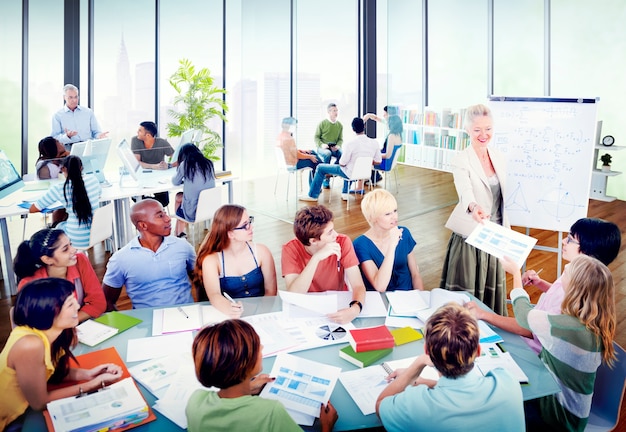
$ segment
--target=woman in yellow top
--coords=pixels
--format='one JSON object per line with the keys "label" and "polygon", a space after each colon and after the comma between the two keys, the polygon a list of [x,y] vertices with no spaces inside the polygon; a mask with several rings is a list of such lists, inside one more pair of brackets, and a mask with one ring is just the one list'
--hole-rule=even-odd
{"label": "woman in yellow top", "polygon": [[[25,412],[29,406],[36,410],[43,410],[50,401],[76,395],[82,392],[88,392],[119,379],[122,374],[121,367],[113,364],[103,364],[91,369],[71,368],[69,362],[73,356],[69,349],[77,343],[75,327],[78,323],[79,304],[73,294],[74,288],[73,284],[67,280],[56,278],[44,278],[27,283],[18,294],[14,309],[14,322],[16,326],[8,337],[6,344],[0,355],[0,430],[13,431],[21,430]],[[58,383],[64,380],[80,381],[81,383],[51,391],[47,389],[47,383]]]}

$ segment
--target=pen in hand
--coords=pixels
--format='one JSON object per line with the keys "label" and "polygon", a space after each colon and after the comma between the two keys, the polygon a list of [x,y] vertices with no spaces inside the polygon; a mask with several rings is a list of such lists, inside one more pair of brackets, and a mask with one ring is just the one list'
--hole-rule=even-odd
{"label": "pen in hand", "polygon": [[189,317],[186,313],[182,308],[183,307],[179,307],[177,308],[180,313],[184,315],[186,319],[189,319]]}
{"label": "pen in hand", "polygon": [[[532,283],[532,280],[530,279],[523,285],[526,286]],[[543,268],[542,268],[536,272],[537,277],[543,270]]]}
{"label": "pen in hand", "polygon": [[224,292],[223,294],[225,298],[235,305],[237,305],[237,303],[228,293]]}

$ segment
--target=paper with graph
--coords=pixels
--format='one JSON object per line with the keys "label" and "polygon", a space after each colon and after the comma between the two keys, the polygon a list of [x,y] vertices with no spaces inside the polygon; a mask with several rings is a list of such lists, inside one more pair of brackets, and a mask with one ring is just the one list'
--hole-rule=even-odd
{"label": "paper with graph", "polygon": [[535,244],[538,240],[513,230],[504,227],[490,221],[485,221],[481,224],[478,224],[466,240],[466,242],[485,252],[500,258],[507,256],[514,260],[520,268],[521,268]]}

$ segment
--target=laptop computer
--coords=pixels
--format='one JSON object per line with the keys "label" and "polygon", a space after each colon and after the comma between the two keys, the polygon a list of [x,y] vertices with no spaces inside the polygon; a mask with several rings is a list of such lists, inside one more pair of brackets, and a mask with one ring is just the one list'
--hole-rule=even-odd
{"label": "laptop computer", "polygon": [[9,160],[4,151],[0,150],[0,199],[4,198],[24,187],[24,183],[22,178],[11,161]]}

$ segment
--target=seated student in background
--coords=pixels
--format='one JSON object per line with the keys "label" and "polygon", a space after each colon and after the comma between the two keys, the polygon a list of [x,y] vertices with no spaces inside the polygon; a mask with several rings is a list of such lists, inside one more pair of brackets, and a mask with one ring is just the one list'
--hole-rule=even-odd
{"label": "seated student in background", "polygon": [[[384,106],[384,117],[380,118],[374,114],[367,114],[363,117],[364,123],[371,119],[387,125],[389,131],[385,139],[381,150],[382,160],[381,164],[374,164],[374,167],[380,170],[390,170],[392,162],[396,152],[402,147],[402,140],[403,124],[401,119],[397,114],[397,108]],[[374,170],[369,181],[374,182],[379,182],[383,179],[379,172],[376,172],[376,178],[374,178]]]}
{"label": "seated student in background", "polygon": [[309,185],[311,184],[317,165],[322,162],[320,157],[314,150],[298,150],[293,134],[298,120],[292,117],[287,117],[282,120],[281,131],[277,139],[277,146],[283,151],[285,162],[288,166],[295,166],[296,169],[311,168],[309,175]]}
{"label": "seated student in background", "polygon": [[366,194],[361,203],[361,211],[370,225],[370,229],[354,240],[354,248],[360,263],[360,269],[367,289],[382,292],[389,291],[418,289],[423,291],[423,284],[415,257],[413,253],[416,243],[407,227],[398,227],[397,203],[394,196],[389,192],[383,189],[377,189]]}
{"label": "seated student in background", "polygon": [[522,278],[519,269],[514,261],[505,257],[502,261],[504,269],[514,277],[514,284],[510,296],[517,322],[537,336],[543,347],[539,355],[540,359],[555,377],[561,388],[560,393],[526,402],[526,418],[529,430],[555,430],[584,431],[590,412],[597,369],[603,361],[610,366],[615,359],[613,342],[616,327],[615,288],[611,273],[607,267],[595,258],[581,254],[566,265],[561,280],[565,295],[562,304],[562,314],[556,315],[532,307],[529,296],[523,288]]}
{"label": "seated student in background", "polygon": [[115,304],[119,297],[122,286],[124,286],[134,308],[177,305],[193,302],[189,277],[195,261],[195,250],[186,240],[170,236],[171,230],[171,220],[159,202],[153,199],[144,199],[131,206],[131,220],[139,234],[121,249],[112,255],[108,262],[102,285],[107,301],[107,311],[115,310]]}
{"label": "seated student in background", "polygon": [[[196,390],[191,396],[187,404],[186,413],[189,432],[220,431],[249,431],[253,430],[261,432],[288,431],[302,431],[279,401],[257,397],[264,385],[273,380],[266,374],[260,374],[263,368],[262,347],[259,336],[251,325],[244,321],[235,319],[202,328],[194,339],[192,350],[197,380],[205,387],[217,387],[220,391],[204,390]],[[327,432],[331,431],[338,417],[335,409],[329,402],[326,407],[322,406],[320,418],[322,431]]]}
{"label": "seated student in background", "polygon": [[[604,265],[608,265],[617,257],[621,244],[621,234],[618,226],[611,222],[595,218],[581,218],[573,224],[568,235],[562,241],[562,257],[567,261],[571,261],[578,256],[583,255],[591,256],[601,261]],[[534,270],[528,270],[522,276],[523,286],[533,285],[544,292],[534,308],[552,314],[561,314],[563,300],[565,296],[562,281],[562,274],[552,285],[540,278]],[[523,340],[537,353],[541,352],[542,345],[539,339],[528,329],[520,325],[514,317],[504,317],[490,312],[483,309],[474,302],[469,302],[467,305],[477,319],[481,319],[510,332],[523,336]]]}
{"label": "seated student in background", "polygon": [[[131,149],[135,155],[143,169],[167,170],[169,166],[165,161],[163,157],[173,155],[174,150],[167,140],[157,137],[158,132],[156,123],[149,121],[141,122],[136,136],[131,139]],[[154,193],[154,198],[158,201],[166,208],[169,203],[169,193],[167,191]]]}
{"label": "seated student in background", "polygon": [[345,323],[350,322],[358,316],[362,310],[365,299],[365,287],[358,266],[358,261],[350,238],[335,231],[332,212],[326,207],[319,205],[300,209],[296,214],[294,222],[294,231],[296,238],[283,245],[281,258],[283,276],[285,280],[287,291],[299,293],[331,291],[347,291],[349,282],[352,293],[352,300],[347,306],[327,316],[330,320],[339,323]]}
{"label": "seated student in background", "polygon": [[268,295],[275,296],[277,292],[276,272],[273,256],[267,247],[253,242],[253,219],[243,206],[229,204],[221,207],[215,212],[210,231],[199,249],[194,272],[194,283],[196,287],[199,301],[208,300],[220,311],[234,318],[238,318],[243,312],[242,302],[232,303],[221,294],[226,293],[233,298],[252,297]]}
{"label": "seated student in background", "polygon": [[[183,184],[183,192],[176,193],[176,215],[190,221],[194,221],[196,213],[200,192],[206,189],[215,188],[215,180],[214,167],[212,161],[204,157],[201,151],[193,144],[189,143],[183,145],[179,150],[176,173],[172,179],[172,184],[177,185]],[[180,237],[185,233],[186,223],[177,219],[176,223],[175,236]]]}
{"label": "seated student in background", "polygon": [[[81,391],[90,392],[120,379],[122,375],[121,366],[112,364],[103,364],[91,369],[74,368],[69,366],[69,361],[73,356],[70,350],[77,342],[75,326],[79,323],[78,317],[79,305],[73,294],[74,286],[66,280],[55,278],[45,278],[33,281],[27,284],[18,292],[15,303],[13,319],[16,326],[11,332],[0,355],[0,391],[2,402],[0,406],[0,430],[13,431],[21,430],[23,415],[29,406],[35,410],[44,410],[48,402],[67,397],[78,395]],[[66,380],[81,382],[71,386],[50,391],[46,388],[48,383],[59,383]]]}
{"label": "seated student in background", "polygon": [[63,161],[61,171],[66,177],[66,182],[53,184],[44,195],[31,205],[29,212],[35,214],[59,201],[66,209],[67,221],[53,220],[53,225],[65,231],[75,247],[84,248],[89,247],[89,241],[93,211],[98,208],[102,189],[98,180],[93,174],[83,174],[83,167],[81,159],[76,156],[67,156]]}
{"label": "seated student in background", "polygon": [[[354,139],[345,144],[340,158],[338,164],[328,164],[326,163],[318,165],[313,181],[310,186],[308,194],[299,197],[300,200],[317,202],[318,198],[321,193],[322,184],[326,175],[338,176],[347,179],[351,176],[358,157],[372,157],[374,162],[381,163],[381,154],[378,142],[364,134],[364,124],[361,118],[355,117],[352,122],[352,128],[356,135]],[[344,201],[349,199],[348,192],[349,180],[344,180],[342,192],[342,198]]]}
{"label": "seated student in background", "polygon": [[57,179],[61,171],[61,158],[68,156],[69,154],[64,145],[54,138],[49,136],[42,139],[38,144],[39,156],[36,163],[36,175],[38,179]]}
{"label": "seated student in background", "polygon": [[19,280],[18,290],[32,280],[51,277],[65,279],[73,283],[75,288],[74,295],[79,305],[78,318],[81,323],[90,318],[99,317],[106,309],[106,301],[101,284],[87,256],[78,252],[64,232],[58,229],[44,229],[35,233],[28,241],[24,241],[18,248],[14,263],[14,270]]}
{"label": "seated student in background", "polygon": [[[394,371],[389,377],[392,381],[380,394],[376,403],[376,411],[388,432],[421,431],[466,431],[479,430],[524,432],[524,415],[522,391],[518,381],[504,369],[498,368],[491,371],[485,376],[472,371],[475,359],[480,356],[479,331],[477,322],[465,308],[455,303],[449,303],[436,311],[427,322],[425,327],[424,352],[408,368]],[[441,376],[437,382],[420,378],[420,374],[426,365],[434,366]]]}

